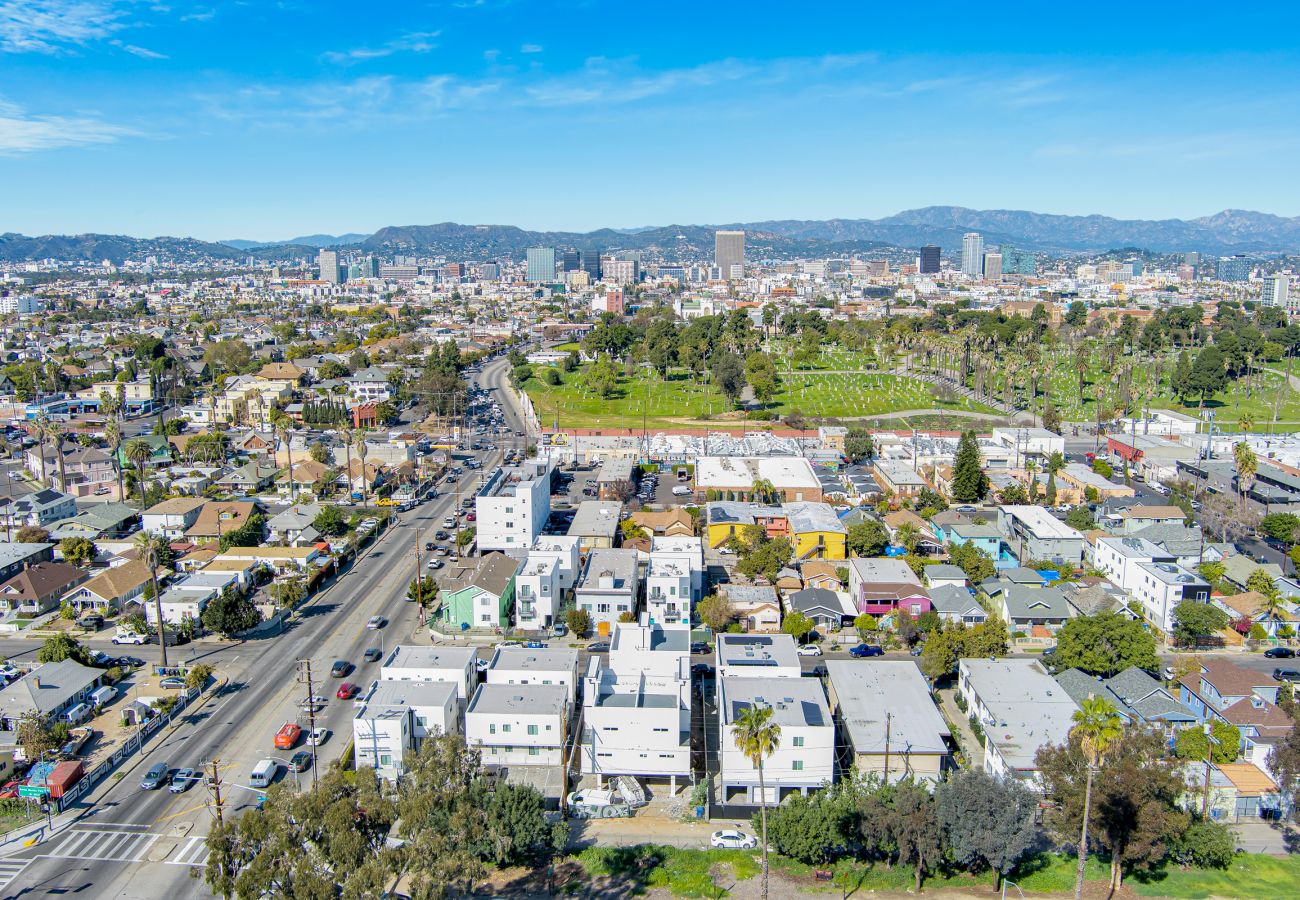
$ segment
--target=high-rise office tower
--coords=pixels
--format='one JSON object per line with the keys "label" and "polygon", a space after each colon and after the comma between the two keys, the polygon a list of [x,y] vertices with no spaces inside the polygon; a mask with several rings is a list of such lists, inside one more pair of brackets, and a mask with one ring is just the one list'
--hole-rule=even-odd
{"label": "high-rise office tower", "polygon": [[1008,245],[1002,245],[999,249],[1002,259],[1002,273],[1033,276],[1037,274],[1036,257],[1032,252],[1015,248]]}
{"label": "high-rise office tower", "polygon": [[715,264],[720,271],[721,278],[728,280],[743,277],[745,258],[745,231],[723,231],[715,231]]}
{"label": "high-rise office tower", "polygon": [[566,272],[577,271],[582,268],[582,253],[579,249],[570,248],[564,250],[562,254],[562,271]]}
{"label": "high-rise office tower", "polygon": [[1243,255],[1240,254],[1222,258],[1218,261],[1217,270],[1218,280],[1228,282],[1244,282],[1249,280],[1253,260]]}
{"label": "high-rise office tower", "polygon": [[1264,305],[1286,308],[1290,305],[1290,287],[1291,275],[1287,273],[1279,273],[1269,276],[1265,281],[1263,299]]}
{"label": "high-rise office tower", "polygon": [[931,274],[940,272],[940,267],[941,247],[933,245],[927,245],[920,248],[918,267],[919,274]]}
{"label": "high-rise office tower", "polygon": [[551,282],[555,280],[556,272],[556,249],[552,247],[543,247],[541,248],[529,248],[526,253],[527,267],[527,281],[532,282]]}
{"label": "high-rise office tower", "polygon": [[318,254],[319,279],[336,285],[342,281],[337,251],[321,249]]}
{"label": "high-rise office tower", "polygon": [[983,273],[984,242],[981,234],[972,232],[963,235],[962,258],[961,272],[976,279],[982,277]]}
{"label": "high-rise office tower", "polygon": [[1001,279],[1002,273],[1002,255],[998,252],[986,252],[983,257],[983,275],[984,279],[992,281],[997,281]]}
{"label": "high-rise office tower", "polygon": [[601,264],[602,252],[596,249],[583,251],[581,259],[582,268],[588,275],[591,282],[599,281],[602,276]]}

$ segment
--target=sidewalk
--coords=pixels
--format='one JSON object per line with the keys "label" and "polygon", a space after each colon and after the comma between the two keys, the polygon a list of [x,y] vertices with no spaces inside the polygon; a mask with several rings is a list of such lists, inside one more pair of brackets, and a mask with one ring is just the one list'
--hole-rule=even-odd
{"label": "sidewalk", "polygon": [[955,701],[956,689],[949,688],[939,691],[941,711],[960,744],[966,758],[966,768],[981,770],[983,766],[983,748],[969,724],[969,718],[957,706]]}

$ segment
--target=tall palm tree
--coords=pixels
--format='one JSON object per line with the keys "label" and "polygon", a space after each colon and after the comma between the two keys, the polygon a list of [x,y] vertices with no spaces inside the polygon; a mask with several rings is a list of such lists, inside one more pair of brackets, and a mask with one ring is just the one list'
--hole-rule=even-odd
{"label": "tall palm tree", "polygon": [[35,427],[37,434],[37,448],[40,460],[41,474],[41,480],[42,484],[48,487],[47,465],[45,451],[45,442],[47,438],[50,421],[43,414],[36,419]]}
{"label": "tall palm tree", "polygon": [[[56,422],[51,422],[46,425],[45,436],[50,443],[55,453],[59,477],[59,491],[66,493],[66,476],[63,446],[65,432],[62,426]],[[42,446],[42,456],[45,450]]]}
{"label": "tall palm tree", "polygon": [[1025,470],[1027,477],[1026,490],[1029,502],[1033,504],[1036,492],[1036,475],[1038,468],[1037,460],[1030,458],[1025,461]]}
{"label": "tall palm tree", "polygon": [[1233,451],[1237,474],[1239,497],[1239,509],[1244,514],[1244,501],[1245,495],[1252,485],[1258,470],[1258,462],[1256,454],[1247,442],[1242,441],[1234,445]]}
{"label": "tall palm tree", "polygon": [[771,706],[756,703],[745,708],[736,716],[733,733],[733,738],[736,748],[751,761],[757,770],[760,794],[760,812],[762,832],[762,900],[768,899],[768,850],[766,810],[767,800],[763,770],[763,761],[780,747],[781,727],[772,721],[773,711]]}
{"label": "tall palm tree", "polygon": [[1091,811],[1091,795],[1095,774],[1111,748],[1122,737],[1122,722],[1114,706],[1107,699],[1089,695],[1073,715],[1074,725],[1070,733],[1076,737],[1087,760],[1084,805],[1076,873],[1075,900],[1082,900],[1083,887],[1087,853],[1088,827]]}
{"label": "tall palm tree", "polygon": [[120,423],[114,418],[109,418],[104,427],[104,434],[111,451],[111,458],[116,478],[118,489],[118,502],[125,502],[126,498],[123,483],[122,463],[120,457],[120,450],[122,443],[122,437]]}
{"label": "tall palm tree", "polygon": [[280,409],[273,414],[271,421],[273,428],[279,435],[287,453],[288,472],[291,496],[291,503],[296,502],[296,493],[290,436],[293,425],[292,419]]}
{"label": "tall palm tree", "polygon": [[159,560],[159,538],[147,532],[142,531],[135,536],[134,543],[139,558],[148,568],[152,586],[158,637],[160,645],[160,665],[165,669],[168,665],[168,661],[160,594],[156,572]]}
{"label": "tall palm tree", "polygon": [[358,436],[356,440],[356,449],[361,465],[361,471],[363,494],[363,508],[368,507],[368,498],[369,480],[365,464],[365,460],[368,453],[368,446],[365,439],[364,429]]}
{"label": "tall palm tree", "polygon": [[137,484],[142,511],[145,498],[145,467],[152,456],[154,450],[148,441],[138,437],[126,442],[124,449],[125,457],[137,468]]}

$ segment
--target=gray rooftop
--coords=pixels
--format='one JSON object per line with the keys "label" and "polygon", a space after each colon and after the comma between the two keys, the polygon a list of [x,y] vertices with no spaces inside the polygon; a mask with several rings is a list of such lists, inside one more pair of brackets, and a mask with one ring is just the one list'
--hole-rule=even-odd
{"label": "gray rooftop", "polygon": [[465,670],[476,655],[476,649],[472,647],[454,647],[403,645],[397,645],[391,651],[381,665],[386,668]]}
{"label": "gray rooftop", "polygon": [[455,698],[457,691],[456,684],[449,682],[406,681],[380,680],[373,683],[362,701],[364,708],[358,711],[357,718],[370,718],[380,714],[387,709],[398,709],[416,706],[445,706],[449,700]]}
{"label": "gray rooftop", "polygon": [[618,530],[622,504],[616,501],[583,501],[578,507],[567,533],[572,536],[588,536],[613,538]]}
{"label": "gray rooftop", "polygon": [[28,543],[6,542],[0,541],[0,569],[7,568],[12,565],[20,563],[52,548],[53,543]]}
{"label": "gray rooftop", "polygon": [[837,716],[844,724],[854,749],[857,753],[876,753],[885,751],[887,726],[890,752],[947,753],[946,739],[951,731],[932,701],[924,679],[917,665],[909,660],[830,660],[826,664],[830,681],[837,700]]}
{"label": "gray rooftop", "polygon": [[1068,734],[1077,705],[1064,689],[1047,673],[1040,660],[1013,658],[996,659],[964,659],[959,662],[967,673],[973,691],[988,710],[992,718],[982,725],[988,740],[992,741],[1009,764],[1019,769],[1029,771],[1036,769],[1034,757],[1042,745],[1063,743]]}
{"label": "gray rooftop", "polygon": [[764,634],[717,634],[716,639],[716,658],[719,666],[752,667],[756,669],[768,667],[799,667],[800,663],[793,637],[785,634],[768,635]]}
{"label": "gray rooftop", "polygon": [[578,658],[578,649],[563,649],[515,647],[502,647],[495,651],[491,664],[491,671],[545,671],[550,672],[575,671]]}
{"label": "gray rooftop", "polygon": [[561,715],[564,711],[569,691],[564,685],[515,685],[481,684],[476,690],[467,710],[467,714]]}
{"label": "gray rooftop", "polygon": [[24,677],[19,679],[0,691],[0,715],[8,719],[17,719],[27,712],[47,713],[61,707],[69,700],[89,687],[104,674],[103,670],[85,666],[71,659],[39,665]]}
{"label": "gray rooftop", "polygon": [[775,679],[759,677],[729,676],[720,680],[718,686],[718,704],[723,713],[725,724],[733,724],[739,712],[756,704],[770,706],[773,710],[772,722],[783,727],[830,726],[832,721],[821,683],[815,679],[791,678]]}

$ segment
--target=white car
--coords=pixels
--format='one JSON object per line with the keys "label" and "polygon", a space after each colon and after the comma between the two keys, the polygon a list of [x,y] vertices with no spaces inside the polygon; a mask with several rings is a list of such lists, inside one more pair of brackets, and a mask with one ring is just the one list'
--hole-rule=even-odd
{"label": "white car", "polygon": [[736,830],[722,830],[714,832],[711,836],[710,843],[713,848],[726,849],[738,849],[742,850],[753,849],[757,847],[757,839],[752,835]]}
{"label": "white car", "polygon": [[310,747],[319,747],[325,743],[329,738],[331,733],[328,728],[316,728],[308,733],[306,740],[306,745]]}
{"label": "white car", "polygon": [[378,630],[384,627],[386,620],[383,616],[376,615],[370,618],[367,623],[367,630]]}
{"label": "white car", "polygon": [[823,652],[819,645],[812,644],[806,644],[800,646],[797,651],[798,655],[812,657],[821,657]]}
{"label": "white car", "polygon": [[693,494],[693,492],[691,488],[684,485],[679,485],[672,488],[672,494],[676,496],[689,496]]}

